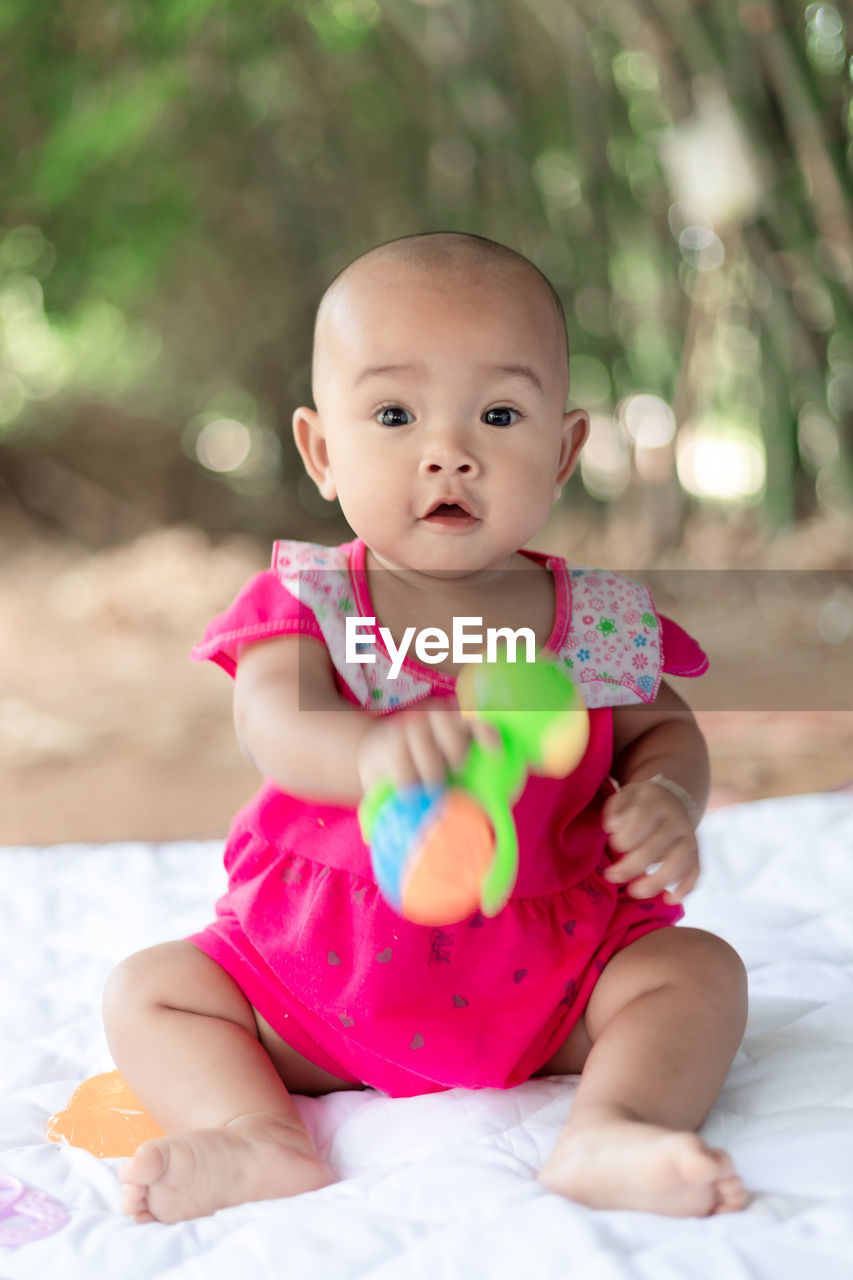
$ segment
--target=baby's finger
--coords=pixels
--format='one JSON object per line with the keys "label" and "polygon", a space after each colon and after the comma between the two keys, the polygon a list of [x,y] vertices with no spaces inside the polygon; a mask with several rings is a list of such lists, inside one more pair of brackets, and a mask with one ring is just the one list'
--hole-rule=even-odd
{"label": "baby's finger", "polygon": [[664,825],[667,816],[666,807],[656,804],[657,796],[643,796],[636,787],[630,787],[610,798],[602,810],[602,825],[607,834],[612,850],[620,852],[634,851],[651,839],[656,831]]}
{"label": "baby's finger", "polygon": [[376,731],[364,740],[359,754],[358,765],[361,784],[365,793],[380,780],[389,780],[397,789],[417,781],[418,774],[404,733],[387,734],[386,725],[378,725]]}
{"label": "baby's finger", "polygon": [[415,773],[415,779],[425,784],[440,784],[445,780],[448,770],[447,762],[434,733],[431,718],[422,718],[412,719],[406,727],[406,742]]}
{"label": "baby's finger", "polygon": [[669,858],[682,840],[693,839],[693,834],[684,822],[673,823],[665,818],[653,829],[648,837],[631,845],[629,852],[615,864],[623,872],[625,868],[626,858],[632,859],[628,866],[629,875],[622,875],[623,880],[648,869],[651,864],[661,865],[665,859]]}
{"label": "baby's finger", "polygon": [[700,868],[696,867],[693,872],[689,874],[682,880],[675,885],[671,882],[663,896],[665,901],[670,904],[676,904],[682,901],[695,887],[698,881],[700,874]]}
{"label": "baby's finger", "polygon": [[621,857],[605,872],[606,878],[616,883],[623,883],[647,872],[653,864],[656,871],[675,851],[679,842],[690,834],[678,826],[674,831],[670,824],[665,821],[657,826],[649,838],[630,848],[630,852]]}
{"label": "baby's finger", "polygon": [[643,898],[654,896],[664,891],[668,885],[678,883],[694,871],[697,865],[696,845],[692,836],[685,836],[675,842],[661,863],[647,865],[644,874],[629,885],[628,890],[632,897]]}
{"label": "baby's finger", "polygon": [[470,749],[472,733],[472,726],[463,721],[459,715],[445,710],[436,709],[429,712],[428,717],[436,745],[445,760],[445,769],[459,769],[464,763]]}
{"label": "baby's finger", "polygon": [[503,741],[500,732],[497,727],[485,721],[474,719],[469,720],[472,735],[486,750],[495,750],[501,747]]}
{"label": "baby's finger", "polygon": [[605,878],[612,883],[621,884],[634,879],[645,872],[651,863],[659,861],[659,856],[655,856],[649,852],[645,844],[622,856],[604,871]]}

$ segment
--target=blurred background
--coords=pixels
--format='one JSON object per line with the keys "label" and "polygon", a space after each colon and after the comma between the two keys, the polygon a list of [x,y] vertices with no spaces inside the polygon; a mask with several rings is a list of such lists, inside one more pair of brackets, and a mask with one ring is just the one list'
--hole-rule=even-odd
{"label": "blurred background", "polygon": [[[309,403],[313,312],[330,278],[360,252],[393,237],[440,228],[476,232],[520,249],[549,276],[564,301],[572,352],[571,403],[589,409],[594,427],[580,469],[536,544],[579,561],[628,570],[681,572],[696,635],[734,681],[722,705],[707,697],[699,716],[712,747],[716,803],[847,785],[853,776],[853,12],[848,4],[782,0],[232,0],[83,0],[38,7],[0,0],[0,185],[0,843],[219,835],[258,781],[234,745],[227,677],[187,665],[188,648],[251,572],[267,566],[274,537],[334,543],[351,536],[336,506],[324,503],[304,476],[289,435],[293,408]],[[703,587],[708,571],[788,573],[757,626]],[[771,677],[784,650],[779,696],[749,701],[756,663]],[[834,697],[810,699],[810,682],[828,670]]]}

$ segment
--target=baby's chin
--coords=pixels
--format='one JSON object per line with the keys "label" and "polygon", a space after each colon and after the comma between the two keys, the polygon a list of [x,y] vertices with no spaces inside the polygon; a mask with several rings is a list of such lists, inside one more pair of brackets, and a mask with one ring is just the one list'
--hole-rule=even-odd
{"label": "baby's chin", "polygon": [[372,555],[372,567],[397,572],[410,572],[439,581],[462,580],[486,573],[500,572],[512,567],[516,559],[516,549],[475,547],[469,543],[461,546],[461,541],[453,538],[437,538],[434,545],[420,543],[407,548],[385,548],[380,544],[375,545],[365,540]]}

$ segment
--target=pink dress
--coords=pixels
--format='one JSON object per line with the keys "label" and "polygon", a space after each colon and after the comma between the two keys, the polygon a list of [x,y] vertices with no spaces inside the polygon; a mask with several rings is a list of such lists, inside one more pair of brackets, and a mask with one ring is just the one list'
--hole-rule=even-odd
{"label": "pink dress", "polygon": [[[584,758],[568,779],[529,778],[513,810],[519,838],[519,877],[510,901],[493,919],[476,912],[460,923],[442,929],[408,923],[387,905],[376,886],[354,808],[300,799],[267,782],[233,821],[225,852],[229,889],[216,905],[216,921],[189,939],[231,975],[254,1007],[298,1053],[344,1080],[366,1084],[393,1096],[409,1096],[451,1088],[511,1087],[530,1078],[566,1040],[609,957],[645,933],[679,921],[684,911],[657,898],[636,902],[601,875],[613,859],[600,823],[601,806],[615,788],[611,780],[613,706],[653,701],[663,672],[699,676],[708,666],[700,647],[672,621],[656,614],[647,587],[612,573],[567,565],[561,558],[524,552],[552,570],[557,616],[547,647],[570,667],[590,711],[591,737]],[[272,568],[251,578],[228,610],[211,621],[191,657],[214,660],[233,676],[241,645],[275,636],[301,633],[326,643],[341,695],[375,714],[388,714],[431,696],[454,698],[454,678],[407,658],[396,683],[385,681],[389,660],[379,640],[374,665],[345,663],[342,646],[346,613],[372,618],[362,541],[333,548],[297,542],[275,543]]]}

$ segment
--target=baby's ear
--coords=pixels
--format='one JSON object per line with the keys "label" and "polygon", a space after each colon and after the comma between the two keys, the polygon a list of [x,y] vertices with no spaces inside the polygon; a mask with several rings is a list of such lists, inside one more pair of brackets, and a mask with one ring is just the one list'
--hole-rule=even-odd
{"label": "baby's ear", "polygon": [[581,451],[588,437],[590,426],[589,416],[584,409],[574,409],[564,413],[562,432],[562,444],[557,474],[555,482],[558,493],[575,469]]}
{"label": "baby's ear", "polygon": [[306,469],[322,496],[331,502],[337,495],[321,419],[317,411],[304,406],[296,409],[293,414],[292,427],[295,442]]}

